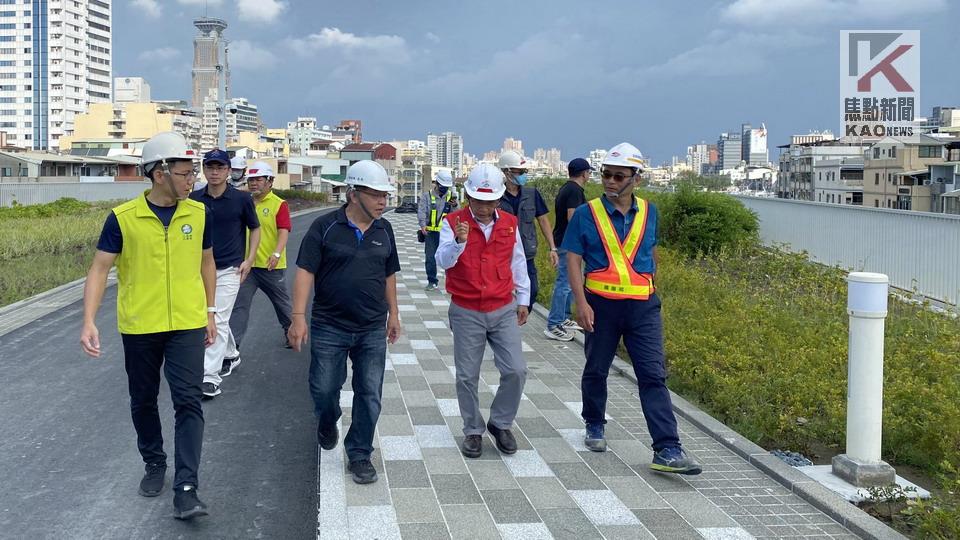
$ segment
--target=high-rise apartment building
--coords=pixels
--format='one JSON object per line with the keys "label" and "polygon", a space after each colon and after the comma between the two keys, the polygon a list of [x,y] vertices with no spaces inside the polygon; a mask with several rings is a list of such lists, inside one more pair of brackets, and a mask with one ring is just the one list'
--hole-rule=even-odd
{"label": "high-rise apartment building", "polygon": [[1,0],[0,5],[0,131],[6,132],[8,144],[39,150],[57,149],[59,138],[72,129],[75,115],[85,112],[90,103],[109,102],[112,96],[112,21],[111,0],[71,0],[63,2]]}
{"label": "high-rise apartment building", "polygon": [[[192,106],[197,109],[203,109],[205,100],[211,95],[211,89],[215,97],[219,85],[218,76],[218,65],[222,64],[225,71],[225,87],[229,89],[229,65],[224,46],[224,33],[228,24],[223,20],[214,18],[202,17],[194,20],[194,26],[199,30],[194,39],[194,59],[192,73],[193,90],[192,95]],[[230,97],[227,90],[225,97]]]}
{"label": "high-rise apartment building", "polygon": [[509,137],[504,140],[502,151],[513,150],[523,155],[523,151],[522,140],[511,138],[513,137]]}
{"label": "high-rise apartment building", "polygon": [[463,166],[463,144],[461,135],[451,132],[445,132],[439,135],[433,134],[428,134],[427,139],[427,147],[431,156],[431,164],[435,166],[452,168],[455,173],[462,171]]}
{"label": "high-rise apartment building", "polygon": [[739,166],[741,160],[742,148],[742,135],[739,133],[732,132],[730,133],[722,133],[719,138],[717,144],[718,160],[718,171],[733,169]]}
{"label": "high-rise apartment building", "polygon": [[142,77],[119,77],[114,79],[114,103],[151,103],[151,87]]}
{"label": "high-rise apartment building", "polygon": [[[228,144],[237,140],[240,132],[260,132],[261,122],[257,106],[249,102],[246,98],[238,97],[226,100],[226,136]],[[217,92],[214,88],[204,102],[202,119],[201,148],[205,151],[218,146],[219,124],[219,116],[215,98]]]}

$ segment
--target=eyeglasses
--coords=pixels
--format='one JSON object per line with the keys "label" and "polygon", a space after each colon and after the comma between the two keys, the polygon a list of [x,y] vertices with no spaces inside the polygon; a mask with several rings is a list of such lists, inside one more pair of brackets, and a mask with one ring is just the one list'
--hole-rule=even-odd
{"label": "eyeglasses", "polygon": [[168,171],[170,175],[177,176],[181,177],[185,179],[189,179],[191,178],[196,179],[198,176],[198,171],[195,169],[191,170],[191,171],[183,173]]}
{"label": "eyeglasses", "polygon": [[622,182],[625,180],[631,179],[636,175],[634,173],[627,175],[619,172],[615,173],[611,171],[607,170],[602,170],[600,174],[602,178],[608,180],[612,178],[617,182]]}
{"label": "eyeglasses", "polygon": [[523,169],[509,169],[509,172],[514,175],[521,175],[526,173],[527,171]]}
{"label": "eyeglasses", "polygon": [[382,199],[386,200],[388,197],[388,193],[384,192],[374,191],[370,191],[362,189],[358,189],[357,192],[362,193],[375,199]]}

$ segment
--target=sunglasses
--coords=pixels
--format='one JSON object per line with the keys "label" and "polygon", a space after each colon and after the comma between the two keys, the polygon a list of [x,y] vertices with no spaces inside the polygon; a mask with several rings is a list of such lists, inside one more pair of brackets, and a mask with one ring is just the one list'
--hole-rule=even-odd
{"label": "sunglasses", "polygon": [[621,172],[614,173],[608,170],[602,170],[600,174],[602,178],[608,180],[612,178],[617,182],[621,182],[628,179],[632,179],[635,175],[635,173],[627,174],[619,173]]}

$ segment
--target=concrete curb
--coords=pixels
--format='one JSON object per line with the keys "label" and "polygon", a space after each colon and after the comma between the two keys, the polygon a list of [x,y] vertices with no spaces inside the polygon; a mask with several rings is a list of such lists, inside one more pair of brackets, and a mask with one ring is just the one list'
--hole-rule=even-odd
{"label": "concrete curb", "polygon": [[[907,540],[905,536],[876,519],[803,473],[790,466],[703,411],[682,397],[670,391],[674,412],[682,417],[788,489],[862,538],[873,540]],[[637,382],[631,364],[616,356],[612,368],[635,383]],[[534,304],[534,312],[546,321],[549,310],[540,304]],[[584,347],[584,336],[582,332],[574,332],[574,341]]]}
{"label": "concrete curb", "polygon": [[[8,325],[0,326],[0,337],[16,330],[64,307],[82,299],[85,278],[78,279],[0,308],[0,321],[16,321]],[[338,207],[334,205],[328,205],[301,210],[291,213],[291,218]],[[108,289],[116,284],[115,268],[109,273],[107,285]],[[48,306],[41,306],[44,302],[56,298],[55,302]],[[18,316],[24,317],[18,320]]]}

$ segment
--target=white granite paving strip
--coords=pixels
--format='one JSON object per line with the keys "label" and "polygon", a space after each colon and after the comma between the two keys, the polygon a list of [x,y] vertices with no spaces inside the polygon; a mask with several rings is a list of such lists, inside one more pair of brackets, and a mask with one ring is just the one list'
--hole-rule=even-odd
{"label": "white granite paving strip", "polygon": [[417,311],[417,307],[414,305],[398,305],[398,310],[401,312],[413,312]]}
{"label": "white granite paving strip", "polygon": [[431,303],[436,307],[445,307],[449,306],[449,302],[444,300],[432,300]]}
{"label": "white granite paving strip", "polygon": [[614,493],[608,490],[568,490],[568,492],[584,512],[588,519],[596,525],[639,525],[640,521],[632,511],[618,499]]}
{"label": "white granite paving strip", "polygon": [[457,448],[456,442],[448,426],[444,425],[429,425],[425,426],[414,426],[417,442],[421,448]]}
{"label": "white granite paving strip", "polygon": [[429,297],[425,294],[421,293],[410,293],[410,297],[414,299],[426,299]]}
{"label": "white granite paving strip", "polygon": [[447,417],[459,417],[460,413],[459,404],[457,399],[437,399],[436,401],[442,416]]}
{"label": "white granite paving strip", "polygon": [[432,340],[410,340],[410,346],[415,350],[436,350],[436,346]]}
{"label": "white granite paving strip", "polygon": [[590,451],[584,444],[584,437],[585,433],[583,429],[558,429],[558,431],[566,442],[576,451]]}
{"label": "white granite paving strip", "polygon": [[521,346],[522,344],[522,352],[535,352],[533,348],[525,341],[522,341]]}
{"label": "white granite paving strip", "polygon": [[755,540],[755,537],[742,528],[698,528],[697,531],[706,540]]}
{"label": "white granite paving strip", "polygon": [[340,395],[339,404],[341,408],[345,408],[352,407],[352,401],[354,396],[354,392],[347,390],[342,390]]}
{"label": "white granite paving strip", "polygon": [[425,327],[429,329],[442,329],[447,328],[446,324],[442,321],[424,321]]}
{"label": "white granite paving strip", "polygon": [[501,524],[496,526],[504,540],[553,540],[554,537],[544,523],[523,523],[519,524]]}
{"label": "white granite paving strip", "polygon": [[503,455],[502,459],[514,477],[551,477],[556,476],[552,470],[537,452],[536,450],[518,450],[514,455]]}
{"label": "white granite paving strip", "polygon": [[348,512],[350,525],[349,538],[353,540],[400,540],[401,536],[395,510],[392,506],[350,506]]}
{"label": "white granite paving strip", "polygon": [[380,436],[380,450],[384,460],[422,460],[423,457],[416,437],[406,436]]}
{"label": "white granite paving strip", "polygon": [[418,365],[417,359],[415,354],[411,353],[390,353],[388,356],[390,360],[393,365]]}
{"label": "white granite paving strip", "polygon": [[[346,501],[344,466],[345,456],[339,445],[333,451],[324,451],[318,447],[320,465],[319,469],[318,496],[318,527],[317,538],[324,540],[338,540],[349,537],[348,517]],[[342,428],[342,422],[338,422],[338,428]]]}

